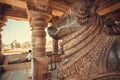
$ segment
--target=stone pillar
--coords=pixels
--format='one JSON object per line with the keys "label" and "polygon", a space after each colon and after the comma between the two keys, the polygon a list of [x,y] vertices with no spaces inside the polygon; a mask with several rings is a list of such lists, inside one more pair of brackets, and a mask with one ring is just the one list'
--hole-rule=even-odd
{"label": "stone pillar", "polygon": [[[58,40],[53,39],[53,51],[51,56],[51,62],[54,62],[54,68],[53,68],[53,63],[51,63],[51,70],[55,70],[57,65],[56,63],[57,61],[56,61],[56,58],[58,54]],[[55,62],[54,62],[55,61]]]}
{"label": "stone pillar", "polygon": [[54,54],[58,54],[58,40],[53,39],[53,52]]}
{"label": "stone pillar", "polygon": [[3,31],[2,28],[4,26],[0,26],[0,55],[2,52],[2,37],[1,32]]}
{"label": "stone pillar", "polygon": [[0,65],[3,64],[4,60],[4,57],[2,53],[2,37],[1,32],[3,31],[2,27],[5,26],[5,22],[7,21],[6,17],[0,13]]}
{"label": "stone pillar", "polygon": [[2,44],[2,37],[1,32],[3,31],[2,26],[3,28],[6,24],[4,23],[7,21],[6,17],[1,14],[0,15],[0,52],[1,54]]}
{"label": "stone pillar", "polygon": [[46,23],[48,22],[46,22],[49,17],[46,11],[47,10],[40,9],[35,7],[34,4],[27,3],[28,7],[28,12],[27,10],[28,16],[28,20],[29,18],[30,25],[32,28],[32,48],[35,65],[34,64],[35,70],[35,78],[38,80],[46,80],[45,78],[45,74],[48,73],[48,59],[46,55],[46,40],[45,36],[46,38],[45,26],[46,28],[48,24]]}

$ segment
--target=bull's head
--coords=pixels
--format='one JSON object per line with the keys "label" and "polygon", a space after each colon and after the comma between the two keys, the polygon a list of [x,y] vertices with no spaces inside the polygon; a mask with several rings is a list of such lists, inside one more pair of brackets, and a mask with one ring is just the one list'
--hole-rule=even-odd
{"label": "bull's head", "polygon": [[78,30],[82,27],[88,24],[90,19],[94,14],[95,16],[96,11],[96,7],[95,5],[93,6],[92,0],[79,0],[75,2],[67,12],[63,15],[59,21],[50,27],[48,27],[48,33],[51,37],[55,39],[59,39],[68,34],[74,32]]}

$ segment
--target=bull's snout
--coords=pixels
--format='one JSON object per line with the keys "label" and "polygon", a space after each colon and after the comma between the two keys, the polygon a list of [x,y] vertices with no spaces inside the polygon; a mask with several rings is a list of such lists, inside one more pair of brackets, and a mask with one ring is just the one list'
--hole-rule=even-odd
{"label": "bull's snout", "polygon": [[60,37],[58,37],[57,33],[56,35],[57,29],[55,29],[55,28],[51,26],[52,27],[48,27],[47,31],[48,31],[49,36],[56,40],[60,39]]}

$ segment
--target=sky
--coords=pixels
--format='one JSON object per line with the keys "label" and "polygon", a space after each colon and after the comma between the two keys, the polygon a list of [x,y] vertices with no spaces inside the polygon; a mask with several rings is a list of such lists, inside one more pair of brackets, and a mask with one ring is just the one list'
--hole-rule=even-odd
{"label": "sky", "polygon": [[4,30],[0,33],[2,33],[2,43],[9,44],[13,41],[16,40],[21,43],[27,41],[31,41],[31,33],[32,35],[31,28],[29,26],[29,22],[27,21],[18,21],[10,19],[6,22],[6,27],[5,25],[2,29]]}
{"label": "sky", "polygon": [[[21,42],[30,41],[32,40],[31,37],[32,34],[30,26],[28,21],[18,21],[11,19],[9,19],[6,23],[6,27],[5,25],[2,29],[4,30],[1,32],[2,36],[2,43],[7,44],[9,44],[15,40],[18,42],[23,43]],[[51,39],[48,35],[47,33],[47,43],[50,39],[51,41]]]}

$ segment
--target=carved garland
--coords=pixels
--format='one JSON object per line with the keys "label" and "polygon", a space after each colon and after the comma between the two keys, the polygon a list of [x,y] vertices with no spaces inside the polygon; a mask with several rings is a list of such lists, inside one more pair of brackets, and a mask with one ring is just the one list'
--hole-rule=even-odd
{"label": "carved garland", "polygon": [[76,72],[82,73],[81,72],[81,70],[79,69],[83,68],[86,63],[90,62],[91,64],[91,60],[92,61],[96,58],[94,57],[100,55],[98,53],[102,52],[102,51],[104,47],[104,46],[113,38],[109,36],[104,33],[102,33],[100,37],[101,37],[98,41],[96,45],[95,49],[93,49],[89,52],[84,55],[80,58],[79,56],[78,59],[75,60],[70,63],[68,64],[70,65],[64,65],[58,70],[60,71],[58,76],[62,78],[63,76],[64,78],[69,76],[70,76],[70,75],[75,73]]}

